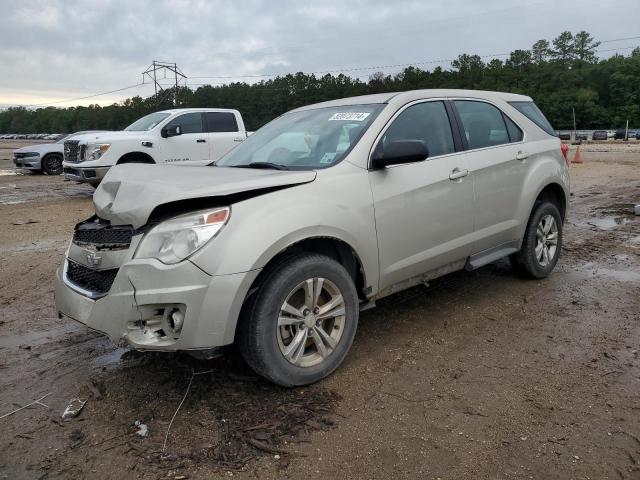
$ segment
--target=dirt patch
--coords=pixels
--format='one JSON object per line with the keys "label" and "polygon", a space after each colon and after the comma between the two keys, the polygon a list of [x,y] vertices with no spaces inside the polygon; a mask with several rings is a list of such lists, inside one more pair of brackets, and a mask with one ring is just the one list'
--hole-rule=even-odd
{"label": "dirt patch", "polygon": [[[565,247],[556,272],[543,282],[518,279],[504,259],[471,273],[459,272],[387,298],[371,311],[363,312],[356,340],[344,365],[326,381],[304,389],[280,389],[257,378],[233,353],[218,360],[198,361],[182,355],[140,354],[116,347],[80,325],[56,319],[50,280],[61,259],[74,224],[92,214],[90,191],[80,197],[59,178],[39,176],[0,177],[0,187],[11,181],[28,193],[40,189],[60,192],[49,198],[26,193],[22,204],[0,204],[0,305],[0,416],[50,393],[43,401],[0,420],[0,474],[10,478],[273,478],[546,478],[638,478],[640,463],[640,322],[640,218],[629,214],[629,206],[640,202],[640,153],[583,153],[584,164],[572,168],[571,208],[565,228]],[[62,423],[60,416],[71,399],[89,400],[78,417]],[[148,437],[139,436],[136,421],[148,427]],[[14,226],[16,220],[36,221]]]}

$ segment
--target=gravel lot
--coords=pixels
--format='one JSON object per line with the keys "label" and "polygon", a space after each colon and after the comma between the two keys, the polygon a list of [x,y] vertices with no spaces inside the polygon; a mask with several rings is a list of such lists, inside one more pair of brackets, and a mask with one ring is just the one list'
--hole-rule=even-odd
{"label": "gravel lot", "polygon": [[[581,148],[584,164],[572,167],[572,207],[565,229],[565,248],[555,273],[543,282],[516,278],[505,260],[471,273],[460,272],[385,299],[375,309],[363,313],[354,346],[343,367],[327,380],[307,388],[284,390],[257,379],[234,355],[211,361],[197,361],[183,355],[142,354],[119,349],[81,325],[56,319],[51,283],[74,224],[92,214],[92,188],[41,175],[14,175],[9,161],[0,160],[0,417],[47,394],[39,403],[0,420],[0,478],[251,478],[482,479],[486,478],[583,479],[640,479],[640,218],[633,215],[632,205],[640,202],[640,145],[617,147],[604,152]],[[88,401],[78,417],[63,423],[59,416],[74,397]],[[163,446],[168,426],[192,379],[190,389]],[[149,437],[137,436],[136,420],[148,425]]]}

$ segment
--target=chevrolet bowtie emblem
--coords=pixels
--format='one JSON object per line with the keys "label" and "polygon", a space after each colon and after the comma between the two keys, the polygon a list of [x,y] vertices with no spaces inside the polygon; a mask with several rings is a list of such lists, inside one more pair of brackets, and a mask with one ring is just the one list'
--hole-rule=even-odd
{"label": "chevrolet bowtie emblem", "polygon": [[88,253],[86,257],[88,264],[94,267],[96,267],[100,265],[102,260],[101,256],[95,253]]}

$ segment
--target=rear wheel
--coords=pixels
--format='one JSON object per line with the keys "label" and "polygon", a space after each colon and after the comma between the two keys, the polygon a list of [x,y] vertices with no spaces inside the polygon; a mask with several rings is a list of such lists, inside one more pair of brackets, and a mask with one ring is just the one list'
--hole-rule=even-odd
{"label": "rear wheel", "polygon": [[62,166],[63,158],[59,155],[54,154],[50,154],[43,158],[42,161],[41,168],[44,173],[48,175],[58,175],[62,174],[63,170],[63,164]]}
{"label": "rear wheel", "polygon": [[554,268],[559,258],[562,242],[562,218],[556,205],[550,202],[544,202],[536,206],[528,222],[521,250],[510,257],[517,270],[533,278],[543,278],[548,276]]}
{"label": "rear wheel", "polygon": [[356,331],[359,313],[357,293],[353,281],[344,267],[333,259],[319,254],[306,253],[291,257],[280,263],[266,274],[258,290],[245,308],[239,332],[240,350],[245,360],[256,372],[277,384],[284,386],[306,385],[317,381],[333,372],[343,361],[352,343]]}

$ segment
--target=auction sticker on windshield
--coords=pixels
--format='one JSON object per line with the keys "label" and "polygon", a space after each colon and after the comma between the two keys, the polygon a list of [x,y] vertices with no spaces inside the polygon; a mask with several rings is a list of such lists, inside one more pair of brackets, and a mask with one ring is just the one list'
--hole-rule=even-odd
{"label": "auction sticker on windshield", "polygon": [[370,114],[370,113],[345,112],[344,112],[340,113],[336,113],[328,119],[331,121],[339,120],[344,121],[362,121],[366,119]]}

